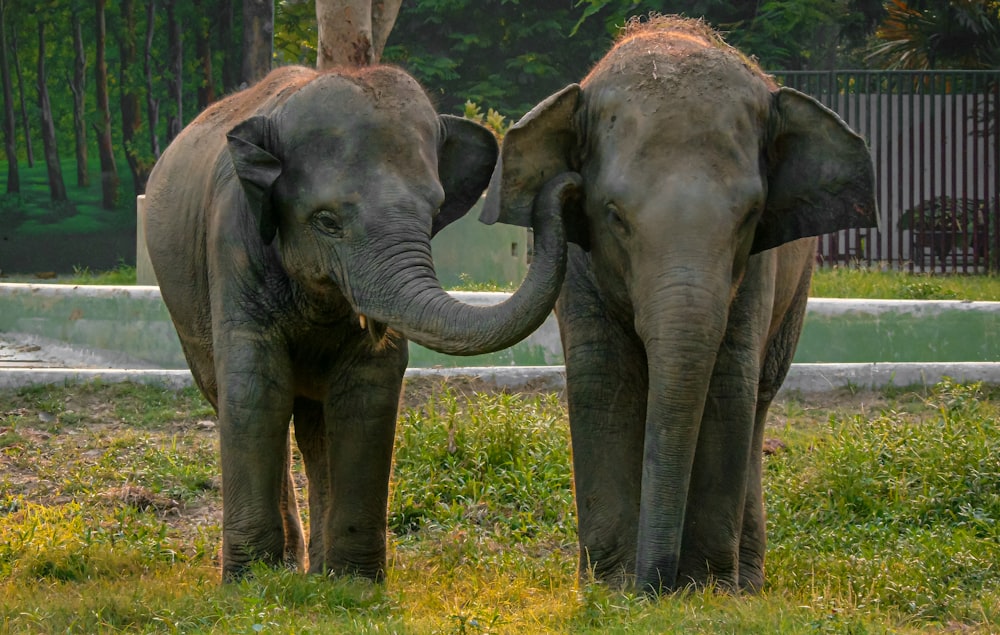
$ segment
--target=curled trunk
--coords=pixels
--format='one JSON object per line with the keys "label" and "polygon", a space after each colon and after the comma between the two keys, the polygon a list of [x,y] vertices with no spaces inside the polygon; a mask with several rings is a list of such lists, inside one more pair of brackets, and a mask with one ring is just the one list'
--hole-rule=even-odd
{"label": "curled trunk", "polygon": [[558,296],[566,268],[566,242],[561,213],[562,202],[580,185],[579,175],[566,173],[551,180],[539,194],[534,207],[535,255],[527,276],[516,293],[500,304],[486,307],[465,304],[455,299],[442,289],[435,276],[429,252],[410,254],[405,274],[393,277],[392,287],[381,289],[379,297],[389,299],[381,303],[364,294],[372,285],[362,281],[351,290],[359,311],[376,320],[388,324],[418,344],[443,353],[457,355],[471,355],[487,353],[511,346],[537,329],[550,313]]}

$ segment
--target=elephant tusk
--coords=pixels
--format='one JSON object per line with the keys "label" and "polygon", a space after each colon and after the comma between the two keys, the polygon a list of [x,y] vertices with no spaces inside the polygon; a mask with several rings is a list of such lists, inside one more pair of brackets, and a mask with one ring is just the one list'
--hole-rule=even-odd
{"label": "elephant tusk", "polygon": [[359,323],[362,330],[366,330],[367,328],[367,317],[363,314],[359,314]]}

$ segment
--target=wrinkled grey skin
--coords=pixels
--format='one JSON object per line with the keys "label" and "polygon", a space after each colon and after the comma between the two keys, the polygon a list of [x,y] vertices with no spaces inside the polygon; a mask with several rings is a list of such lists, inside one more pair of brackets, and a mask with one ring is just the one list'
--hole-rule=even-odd
{"label": "wrinkled grey skin", "polygon": [[496,142],[489,131],[465,119],[437,115],[417,82],[400,70],[384,67],[322,73],[292,66],[274,71],[258,85],[212,106],[181,133],[156,164],[147,185],[146,240],[155,273],[197,384],[218,412],[223,484],[223,572],[226,579],[239,575],[253,560],[301,565],[306,549],[289,472],[289,422],[292,417],[309,484],[310,530],[308,547],[309,571],[356,574],[378,579],[385,568],[387,494],[395,421],[407,354],[406,336],[430,348],[453,354],[476,354],[507,347],[529,334],[552,310],[565,269],[565,238],[559,213],[560,196],[574,178],[557,179],[542,197],[551,203],[538,209],[536,257],[521,289],[506,304],[476,308],[456,302],[439,287],[431,262],[430,236],[466,212],[485,189],[496,160]]}
{"label": "wrinkled grey skin", "polygon": [[567,276],[556,308],[566,360],[580,544],[580,573],[654,593],[713,582],[723,589],[760,589],[764,579],[765,521],[761,487],[762,434],[768,407],[788,371],[801,328],[816,246],[816,235],[842,228],[876,225],[872,163],[865,143],[831,112],[804,95],[776,86],[699,22],[664,17],[621,40],[580,85],[571,85],[538,105],[507,133],[482,219],[524,224],[537,186],[565,169],[581,173],[584,191],[575,211],[565,211],[571,245]]}

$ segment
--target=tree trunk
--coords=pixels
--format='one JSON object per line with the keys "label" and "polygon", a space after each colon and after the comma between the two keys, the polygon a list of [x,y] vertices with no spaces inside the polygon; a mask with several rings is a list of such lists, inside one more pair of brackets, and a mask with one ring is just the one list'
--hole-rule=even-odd
{"label": "tree trunk", "polygon": [[372,28],[374,56],[373,63],[378,63],[381,58],[385,45],[395,23],[403,0],[372,0]]}
{"label": "tree trunk", "polygon": [[210,38],[211,21],[206,16],[198,19],[197,28],[195,32],[195,47],[198,64],[202,77],[197,89],[197,107],[199,112],[203,110],[216,99],[212,63],[212,50]]}
{"label": "tree trunk", "polygon": [[217,27],[218,46],[222,53],[222,89],[224,93],[232,93],[239,87],[240,65],[238,52],[240,48],[234,37],[234,11],[233,0],[223,0],[218,2],[215,15]]}
{"label": "tree trunk", "polygon": [[374,60],[374,49],[372,43],[372,13],[371,0],[317,0],[316,7],[318,32],[317,67],[322,70],[340,65],[361,66],[372,64]]}
{"label": "tree trunk", "polygon": [[25,140],[26,156],[29,169],[34,167],[34,158],[32,138],[30,123],[27,112],[23,76],[19,59],[16,33],[12,33],[11,36],[10,46],[13,59],[13,65],[17,76],[19,99],[20,113]]}
{"label": "tree trunk", "polygon": [[249,86],[260,80],[270,71],[273,52],[273,37],[274,3],[270,0],[243,0],[243,56],[241,78],[241,86]]}
{"label": "tree trunk", "polygon": [[152,55],[155,20],[155,10],[156,4],[155,0],[147,0],[147,9],[146,14],[147,26],[144,56],[144,71],[146,87],[146,101],[148,125],[150,148],[150,152],[155,161],[160,155],[160,150],[157,133],[159,113],[159,100],[154,97],[153,82]]}
{"label": "tree trunk", "polygon": [[101,170],[102,196],[102,207],[107,210],[115,209],[118,202],[119,178],[114,157],[111,134],[111,117],[108,93],[107,63],[105,58],[106,38],[105,11],[106,0],[95,0],[96,16],[96,49],[95,72],[97,109],[98,122],[95,126],[97,137]]}
{"label": "tree trunk", "polygon": [[65,186],[62,175],[59,157],[54,124],[47,86],[45,59],[45,22],[43,18],[38,20],[38,51],[37,82],[39,105],[41,120],[41,131],[51,199],[54,202],[64,202],[68,200]]}
{"label": "tree trunk", "polygon": [[6,23],[6,2],[0,0],[0,75],[2,75],[2,86],[4,101],[4,113],[3,126],[5,141],[5,150],[8,167],[7,184],[7,193],[16,193],[20,192],[15,137],[15,116],[12,95],[12,89],[7,56]]}
{"label": "tree trunk", "polygon": [[145,191],[145,185],[151,166],[141,155],[137,138],[141,125],[140,99],[136,91],[137,83],[131,80],[131,71],[137,60],[135,0],[121,0],[120,6],[121,24],[119,31],[119,86],[123,144],[128,165],[133,178],[134,192],[137,197]]}
{"label": "tree trunk", "polygon": [[172,141],[180,132],[183,127],[183,59],[182,26],[177,14],[177,0],[167,0],[168,38],[168,65],[167,80],[168,94],[175,107],[175,112],[168,116],[167,142]]}
{"label": "tree trunk", "polygon": [[318,30],[317,68],[324,69],[340,65],[361,66],[379,63],[384,46],[394,24],[400,8],[401,0],[316,0],[316,10]]}
{"label": "tree trunk", "polygon": [[73,45],[75,53],[74,58],[74,71],[70,86],[73,96],[73,121],[75,144],[75,155],[77,170],[77,186],[82,188],[89,186],[89,181],[85,113],[86,63],[86,55],[83,43],[81,22],[79,12],[74,10],[72,16]]}

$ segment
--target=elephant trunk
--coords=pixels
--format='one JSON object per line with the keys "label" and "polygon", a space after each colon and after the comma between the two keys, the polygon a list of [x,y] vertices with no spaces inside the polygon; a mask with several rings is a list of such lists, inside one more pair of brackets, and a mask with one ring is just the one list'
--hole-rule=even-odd
{"label": "elephant trunk", "polygon": [[475,306],[460,302],[443,290],[435,274],[429,249],[408,252],[404,257],[395,257],[397,275],[390,275],[378,291],[376,300],[363,294],[373,285],[362,282],[351,290],[357,309],[369,317],[390,326],[418,344],[443,353],[455,355],[477,355],[506,348],[520,341],[538,328],[551,312],[559,293],[566,269],[566,240],[561,211],[563,202],[580,183],[580,177],[574,173],[566,173],[552,179],[537,196],[533,212],[534,256],[527,275],[519,289],[504,302],[491,306]]}
{"label": "elephant trunk", "polygon": [[656,594],[677,588],[686,508],[699,432],[712,372],[725,329],[728,314],[726,302],[728,289],[720,279],[717,283],[694,286],[673,284],[648,295],[636,313],[636,327],[647,352],[649,387],[647,400],[640,510],[636,559],[636,589]]}

